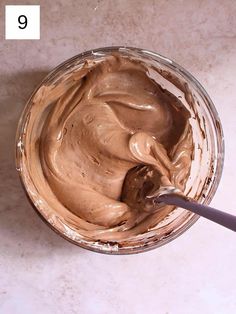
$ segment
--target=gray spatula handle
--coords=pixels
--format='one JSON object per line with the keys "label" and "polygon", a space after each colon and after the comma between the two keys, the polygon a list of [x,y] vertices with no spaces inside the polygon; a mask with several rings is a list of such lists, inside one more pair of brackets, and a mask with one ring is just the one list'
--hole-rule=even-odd
{"label": "gray spatula handle", "polygon": [[232,215],[211,207],[198,203],[193,200],[190,200],[181,196],[177,194],[166,194],[159,197],[158,198],[157,202],[162,202],[169,205],[173,205],[184,208],[199,215],[208,219],[225,227],[234,231],[236,231],[236,216]]}

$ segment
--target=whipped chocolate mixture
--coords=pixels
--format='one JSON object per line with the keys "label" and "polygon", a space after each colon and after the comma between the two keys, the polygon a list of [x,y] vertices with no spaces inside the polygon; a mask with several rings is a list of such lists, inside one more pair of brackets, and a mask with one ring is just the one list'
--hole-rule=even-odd
{"label": "whipped chocolate mixture", "polygon": [[[30,172],[34,181],[43,188],[44,197],[52,207],[61,212],[64,210],[72,213],[78,217],[75,227],[80,230],[81,235],[97,240],[123,240],[148,231],[164,218],[174,207],[166,206],[154,214],[145,209],[145,195],[164,186],[172,185],[183,191],[190,171],[191,155],[193,150],[192,131],[189,121],[190,114],[178,98],[163,88],[151,78],[145,65],[139,61],[113,54],[98,62],[88,60],[81,69],[68,74],[54,86],[43,86],[34,97],[35,117],[41,121],[42,127],[33,131],[26,141],[26,151],[31,157]],[[34,135],[38,140],[31,142]],[[124,183],[128,171],[129,175],[124,186]],[[33,124],[27,127],[33,129]]]}

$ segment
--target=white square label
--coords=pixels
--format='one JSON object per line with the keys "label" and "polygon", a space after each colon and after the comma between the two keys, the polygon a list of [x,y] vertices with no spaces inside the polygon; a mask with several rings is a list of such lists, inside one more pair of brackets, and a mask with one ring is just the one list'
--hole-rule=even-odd
{"label": "white square label", "polygon": [[40,39],[40,5],[5,5],[5,39],[13,39],[17,40],[28,39]]}

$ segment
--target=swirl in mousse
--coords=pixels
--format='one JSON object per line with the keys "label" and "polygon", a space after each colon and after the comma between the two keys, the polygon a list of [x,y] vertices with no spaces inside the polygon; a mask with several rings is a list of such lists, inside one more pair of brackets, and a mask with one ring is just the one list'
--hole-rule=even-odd
{"label": "swirl in mousse", "polygon": [[[115,53],[99,61],[89,60],[79,69],[66,74],[57,84],[42,86],[34,96],[30,120],[27,127],[27,135],[25,141],[25,148],[30,175],[40,188],[42,197],[59,212],[65,211],[76,216],[76,228],[82,236],[97,241],[112,241],[117,242],[131,239],[152,229],[173,210],[173,206],[164,206],[155,213],[145,210],[144,197],[137,195],[137,186],[141,187],[144,194],[151,190],[156,190],[162,186],[174,186],[183,191],[190,172],[193,148],[192,128],[189,122],[190,113],[176,96],[165,89],[149,76],[149,71],[145,64],[130,57],[123,57]],[[41,128],[36,128],[32,121],[43,121]],[[129,176],[125,185],[123,185],[128,172]]]}

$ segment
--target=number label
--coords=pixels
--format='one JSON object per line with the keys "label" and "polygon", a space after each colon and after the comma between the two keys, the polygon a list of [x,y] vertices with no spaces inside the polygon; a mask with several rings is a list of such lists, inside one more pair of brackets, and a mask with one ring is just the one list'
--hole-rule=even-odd
{"label": "number label", "polygon": [[5,39],[9,40],[25,40],[40,39],[40,5],[5,5]]}
{"label": "number label", "polygon": [[27,17],[24,15],[20,15],[18,18],[18,23],[21,25],[17,26],[21,29],[25,29],[27,26],[28,20],[27,22]]}

